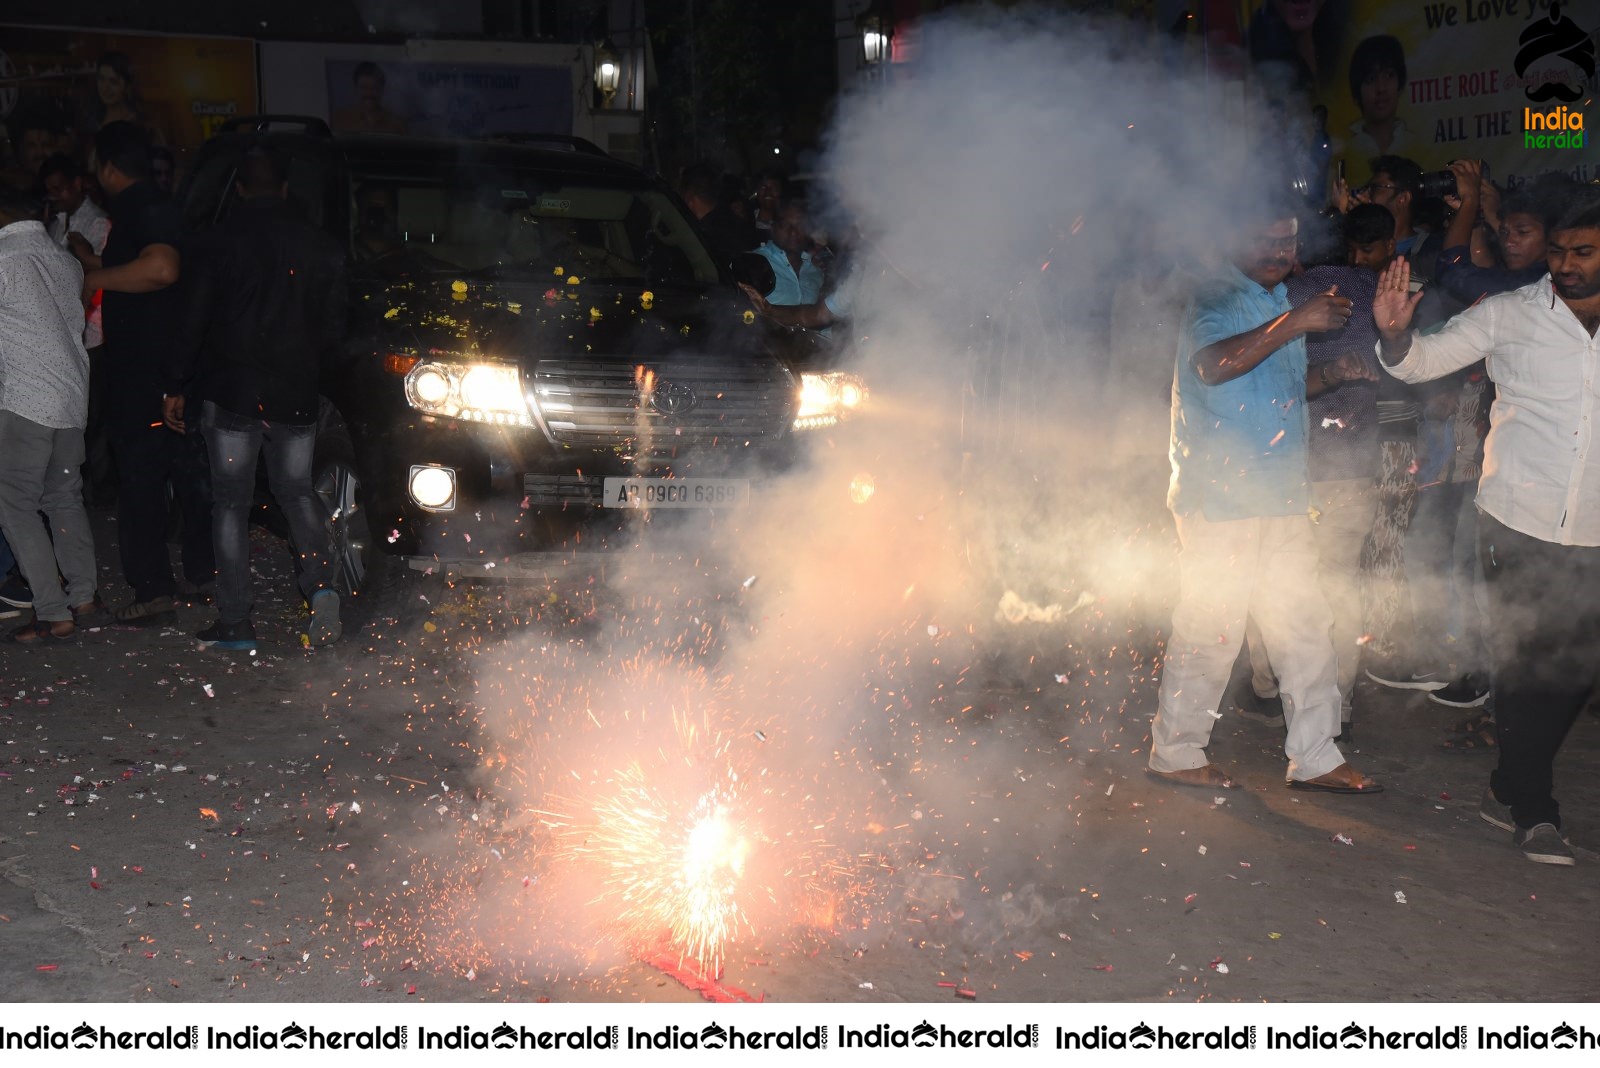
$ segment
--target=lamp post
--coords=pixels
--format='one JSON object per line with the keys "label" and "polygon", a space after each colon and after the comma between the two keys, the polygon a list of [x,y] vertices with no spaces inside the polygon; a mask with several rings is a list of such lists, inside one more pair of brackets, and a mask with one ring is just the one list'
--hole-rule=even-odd
{"label": "lamp post", "polygon": [[594,56],[594,81],[596,89],[601,95],[603,107],[609,108],[619,88],[621,79],[621,63],[613,47],[607,41],[596,45]]}
{"label": "lamp post", "polygon": [[863,63],[869,69],[878,67],[888,61],[890,55],[891,37],[891,24],[885,16],[875,11],[870,11],[859,19],[861,38]]}

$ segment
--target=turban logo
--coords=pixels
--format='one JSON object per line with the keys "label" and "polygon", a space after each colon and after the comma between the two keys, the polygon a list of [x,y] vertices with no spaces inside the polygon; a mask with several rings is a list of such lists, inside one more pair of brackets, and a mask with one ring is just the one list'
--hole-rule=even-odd
{"label": "turban logo", "polygon": [[[1520,48],[1514,60],[1514,69],[1520,78],[1538,61],[1552,57],[1573,64],[1590,80],[1596,76],[1596,50],[1593,38],[1568,17],[1561,17],[1561,3],[1551,2],[1549,18],[1536,23],[1524,30],[1519,39]],[[1527,97],[1534,102],[1543,103],[1553,99],[1572,104],[1585,96],[1584,85],[1552,80],[1526,90]]]}

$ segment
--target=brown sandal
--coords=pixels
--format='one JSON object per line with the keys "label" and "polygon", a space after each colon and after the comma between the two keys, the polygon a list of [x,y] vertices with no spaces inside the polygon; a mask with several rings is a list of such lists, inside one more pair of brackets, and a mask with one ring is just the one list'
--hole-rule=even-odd
{"label": "brown sandal", "polygon": [[10,640],[19,644],[40,644],[50,641],[64,642],[73,640],[76,636],[76,624],[71,621],[47,621],[35,619],[29,623],[12,631]]}
{"label": "brown sandal", "polygon": [[1238,784],[1214,764],[1207,764],[1199,768],[1168,772],[1147,768],[1147,773],[1152,777],[1181,785],[1217,789],[1238,789]]}
{"label": "brown sandal", "polygon": [[1383,785],[1357,772],[1350,764],[1344,763],[1324,775],[1308,780],[1291,780],[1286,784],[1291,790],[1349,794],[1375,794],[1383,791]]}

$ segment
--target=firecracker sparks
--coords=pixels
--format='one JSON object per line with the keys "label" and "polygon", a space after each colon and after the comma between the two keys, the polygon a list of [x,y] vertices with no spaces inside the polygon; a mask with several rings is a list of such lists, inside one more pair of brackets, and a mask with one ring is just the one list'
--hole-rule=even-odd
{"label": "firecracker sparks", "polygon": [[720,974],[726,943],[750,925],[738,901],[752,840],[737,818],[732,792],[716,788],[703,794],[686,813],[674,812],[672,803],[651,788],[642,769],[635,764],[617,777],[613,795],[593,807],[595,822],[573,846],[574,853],[585,854],[600,865],[601,892],[595,903],[613,911],[628,943],[636,948],[659,944],[664,931],[670,945],[686,959],[695,961],[712,977]]}

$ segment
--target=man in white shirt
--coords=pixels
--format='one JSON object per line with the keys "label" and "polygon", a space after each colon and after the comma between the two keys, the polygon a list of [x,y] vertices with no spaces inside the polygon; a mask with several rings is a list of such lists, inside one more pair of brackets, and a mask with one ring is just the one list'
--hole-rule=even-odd
{"label": "man in white shirt", "polygon": [[1433,380],[1487,357],[1487,374],[1497,385],[1477,502],[1480,511],[1479,546],[1490,603],[1489,622],[1494,663],[1500,760],[1479,809],[1482,819],[1514,834],[1514,842],[1536,863],[1573,865],[1575,855],[1560,833],[1560,814],[1553,793],[1553,762],[1568,730],[1600,682],[1600,459],[1596,429],[1600,415],[1600,195],[1584,194],[1564,212],[1548,237],[1549,275],[1520,289],[1487,298],[1449,321],[1438,333],[1413,336],[1409,325],[1420,295],[1408,295],[1409,268],[1401,258],[1384,271],[1373,312],[1380,332],[1379,354],[1391,373],[1406,383]]}
{"label": "man in white shirt", "polygon": [[[82,268],[72,256],[52,241],[39,219],[40,202],[25,192],[0,192],[0,458],[0,525],[33,592],[34,621],[12,633],[14,642],[31,643],[70,639],[76,632],[75,615],[94,609],[96,573],[92,538],[83,502],[80,468],[83,461],[89,363],[82,339]],[[49,532],[38,519],[42,511],[49,521]],[[57,572],[67,580],[64,590]]]}
{"label": "man in white shirt", "polygon": [[[53,240],[70,251],[75,247],[81,263],[84,253],[101,256],[111,231],[111,217],[86,194],[86,174],[71,155],[57,154],[48,158],[39,171],[50,213],[47,229]],[[87,310],[83,338],[90,360],[89,416],[86,431],[86,476],[90,483],[90,496],[97,501],[114,501],[116,478],[104,417],[107,369],[102,356],[103,339],[101,293],[95,292]]]}
{"label": "man in white shirt", "polygon": [[[47,228],[52,239],[64,248],[68,248],[72,234],[80,235],[95,257],[102,253],[111,228],[110,216],[87,196],[83,172],[74,159],[66,154],[56,154],[47,159],[40,169],[40,178],[50,210],[50,217]],[[91,308],[85,329],[84,342],[87,349],[96,349],[102,342],[99,308],[97,303]]]}

